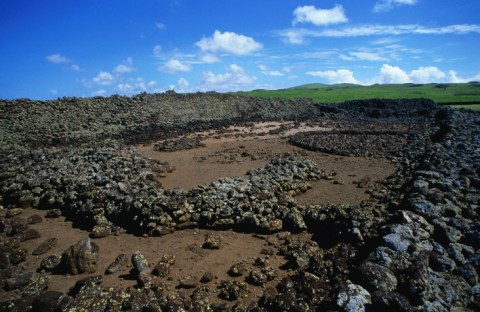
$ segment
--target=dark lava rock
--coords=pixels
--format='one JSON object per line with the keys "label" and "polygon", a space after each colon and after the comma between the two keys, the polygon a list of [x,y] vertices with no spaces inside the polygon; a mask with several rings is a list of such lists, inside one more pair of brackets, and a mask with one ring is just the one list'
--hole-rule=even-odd
{"label": "dark lava rock", "polygon": [[61,299],[64,294],[62,292],[54,291],[45,291],[35,298],[32,303],[32,309],[33,311],[44,312],[54,312]]}
{"label": "dark lava rock", "polygon": [[62,257],[62,262],[64,266],[69,274],[75,275],[83,273],[94,273],[96,270],[96,264],[97,266],[99,248],[96,244],[92,242],[88,238],[80,240],[77,244],[73,245],[63,252]]}
{"label": "dark lava rock", "polygon": [[53,271],[57,268],[58,268],[61,263],[62,257],[61,255],[50,255],[42,260],[40,264],[39,270],[44,270],[48,272]]}
{"label": "dark lava rock", "polygon": [[372,302],[373,307],[379,311],[398,312],[412,312],[414,311],[408,299],[403,295],[399,293],[395,292],[377,292],[373,294]]}
{"label": "dark lava rock", "polygon": [[206,271],[200,280],[201,283],[208,283],[212,281],[215,277],[213,273],[211,271],[207,271],[207,273]]}
{"label": "dark lava rock", "polygon": [[102,238],[110,235],[111,233],[111,228],[110,226],[105,224],[100,224],[102,225],[95,225],[90,234],[90,237],[95,238]]}
{"label": "dark lava rock", "polygon": [[21,208],[12,208],[7,210],[5,216],[7,218],[11,218],[19,215],[23,213],[23,209]]}
{"label": "dark lava rock", "polygon": [[387,268],[371,262],[365,260],[358,269],[362,283],[367,289],[373,292],[378,291],[388,292],[396,289],[398,281],[393,272]]}
{"label": "dark lava rock", "polygon": [[244,275],[247,271],[247,269],[244,263],[238,263],[231,266],[228,272],[229,275],[233,277],[238,277]]}
{"label": "dark lava rock", "polygon": [[19,249],[17,250],[16,250],[12,253],[9,256],[9,260],[12,265],[17,265],[22,262],[26,260],[25,259],[28,253],[28,250],[24,249]]}
{"label": "dark lava rock", "polygon": [[10,278],[5,281],[5,289],[10,291],[16,289],[23,288],[30,284],[33,280],[34,273],[32,272],[26,272],[15,275],[14,277]]}
{"label": "dark lava rock", "polygon": [[36,278],[24,288],[22,292],[22,296],[37,296],[42,292],[48,289],[48,285],[50,281],[51,277],[49,276],[41,275]]}
{"label": "dark lava rock", "polygon": [[51,209],[53,210],[49,210],[46,214],[46,218],[57,218],[63,215],[62,214],[62,213],[60,209]]}
{"label": "dark lava rock", "polygon": [[44,220],[43,219],[41,215],[36,213],[37,214],[34,214],[27,218],[27,223],[30,224],[35,224],[40,223]]}
{"label": "dark lava rock", "polygon": [[226,300],[232,301],[237,299],[241,297],[247,290],[247,286],[248,285],[243,282],[237,281],[222,281],[220,285],[220,290],[219,297]]}
{"label": "dark lava rock", "polygon": [[41,236],[41,235],[38,230],[29,228],[30,229],[27,229],[23,235],[22,239],[26,241],[26,240],[30,240],[40,238]]}
{"label": "dark lava rock", "polygon": [[32,253],[34,255],[40,255],[45,253],[55,246],[58,240],[57,238],[49,238],[34,249]]}
{"label": "dark lava rock", "polygon": [[128,263],[128,260],[127,255],[123,254],[121,254],[116,257],[116,258],[107,268],[105,274],[111,274],[115,273]]}

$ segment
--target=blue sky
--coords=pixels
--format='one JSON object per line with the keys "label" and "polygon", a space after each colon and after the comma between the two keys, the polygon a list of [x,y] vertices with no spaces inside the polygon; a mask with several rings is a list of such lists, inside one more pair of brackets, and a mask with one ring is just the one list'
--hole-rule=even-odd
{"label": "blue sky", "polygon": [[480,0],[453,1],[403,0],[342,1],[228,0],[83,0],[1,0],[0,8],[0,98],[7,99],[25,97],[37,99],[48,99],[66,96],[89,96],[118,94],[131,95],[143,92],[161,92],[172,89],[179,92],[252,90],[260,88],[275,89],[315,82],[332,84],[345,82],[369,85],[377,83],[394,83],[465,82],[480,79]]}

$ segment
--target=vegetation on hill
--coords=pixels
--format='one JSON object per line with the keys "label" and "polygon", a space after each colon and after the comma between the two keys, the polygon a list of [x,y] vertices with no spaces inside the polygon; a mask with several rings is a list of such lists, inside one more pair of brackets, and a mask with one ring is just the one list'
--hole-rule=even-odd
{"label": "vegetation on hill", "polygon": [[[470,82],[471,83],[414,84],[410,83],[406,84],[391,84],[366,86],[351,84],[338,84],[334,85],[316,84],[308,84],[286,89],[272,90],[255,90],[247,92],[238,92],[238,94],[261,97],[278,97],[290,99],[297,98],[311,98],[314,102],[331,103],[336,103],[351,100],[378,98],[398,99],[401,98],[423,98],[430,99],[440,104],[451,105],[463,105],[480,104],[480,82]],[[480,109],[479,105],[475,106],[468,106]]]}

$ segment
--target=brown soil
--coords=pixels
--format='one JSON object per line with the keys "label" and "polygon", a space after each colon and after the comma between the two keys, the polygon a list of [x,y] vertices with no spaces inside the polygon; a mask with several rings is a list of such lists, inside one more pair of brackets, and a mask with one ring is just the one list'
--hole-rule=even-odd
{"label": "brown soil", "polygon": [[[201,184],[207,184],[222,177],[245,176],[246,172],[263,166],[272,158],[281,154],[288,153],[314,160],[322,170],[331,176],[331,180],[322,180],[311,183],[313,189],[295,198],[302,204],[357,204],[370,198],[366,191],[370,184],[385,178],[394,172],[396,166],[384,159],[342,157],[307,151],[286,143],[286,136],[300,131],[329,129],[321,124],[292,128],[292,123],[283,123],[288,127],[279,134],[268,133],[272,130],[279,130],[281,123],[265,123],[242,127],[233,127],[229,129],[193,134],[202,137],[205,147],[174,152],[153,152],[153,144],[137,147],[142,156],[168,162],[177,169],[158,179],[165,188],[179,188],[189,189]],[[215,251],[201,248],[208,230],[194,229],[180,231],[161,237],[137,237],[125,234],[93,240],[100,247],[98,269],[95,274],[71,276],[65,275],[53,275],[48,289],[66,292],[79,280],[91,275],[103,275],[103,286],[119,286],[124,287],[136,285],[136,280],[130,273],[131,266],[125,267],[119,272],[111,275],[104,275],[104,270],[119,254],[124,253],[130,258],[136,250],[143,253],[151,265],[155,265],[165,253],[176,256],[176,261],[167,277],[161,279],[169,290],[176,291],[181,279],[192,278],[198,282],[205,272],[210,271],[216,278],[209,284],[212,303],[225,303],[218,296],[219,291],[217,287],[222,280],[235,280],[244,281],[254,266],[255,259],[259,257],[268,258],[269,263],[277,272],[277,277],[263,286],[275,285],[291,271],[281,268],[287,261],[278,254],[279,235],[267,235],[263,236],[229,231],[215,231],[222,236],[223,247]],[[56,219],[45,219],[42,223],[29,225],[40,232],[43,237],[21,243],[21,248],[26,248],[30,252],[23,264],[28,270],[36,270],[41,260],[49,255],[60,254],[71,245],[88,236],[88,232],[72,227],[72,223],[61,217]],[[32,256],[31,251],[49,237],[58,237],[58,243],[46,255]],[[240,262],[245,263],[248,272],[242,277],[230,277],[227,273],[231,266]],[[262,287],[249,285],[245,302],[256,301],[263,291]],[[45,214],[45,212],[26,208],[21,216],[26,218],[35,213]],[[272,248],[275,254],[268,256],[261,253],[264,248]],[[357,187],[357,182],[371,180],[364,188]],[[294,235],[301,239],[311,239],[308,233]],[[190,290],[179,290],[188,296]]]}

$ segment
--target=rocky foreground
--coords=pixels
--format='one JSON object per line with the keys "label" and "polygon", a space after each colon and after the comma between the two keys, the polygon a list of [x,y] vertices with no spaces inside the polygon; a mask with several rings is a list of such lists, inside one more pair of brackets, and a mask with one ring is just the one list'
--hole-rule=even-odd
{"label": "rocky foreground", "polygon": [[[215,94],[180,95],[176,94],[142,95],[137,96],[83,99],[69,98],[47,102],[21,100],[0,102],[0,134],[1,138],[0,191],[1,212],[0,223],[0,311],[54,311],[58,310],[119,311],[461,311],[480,310],[480,223],[478,206],[480,202],[480,114],[442,108],[427,100],[379,100],[347,102],[335,105],[317,104],[304,100],[261,99]],[[288,138],[290,143],[310,151],[355,157],[389,158],[398,165],[399,171],[369,191],[372,200],[358,205],[303,205],[294,200],[296,196],[309,191],[312,181],[334,178],[306,157],[286,155],[270,159],[264,167],[249,171],[247,177],[225,178],[187,190],[162,188],[157,180],[159,176],[175,170],[169,163],[145,159],[131,144],[161,141],[154,149],[168,151],[205,147],[200,139],[182,136],[195,130],[222,129],[229,125],[250,123],[266,120],[285,120],[349,125],[349,129],[295,133]],[[222,238],[214,231],[227,229],[250,233],[272,244],[252,264],[232,266],[228,273],[232,278],[214,282],[208,267],[198,280],[181,280],[175,289],[165,286],[176,257],[167,254],[158,259],[148,259],[140,252],[121,254],[106,268],[97,265],[102,252],[97,243],[106,237],[126,232],[139,236],[163,238],[176,232],[197,228],[210,230],[201,247],[206,250],[222,249]],[[60,254],[49,253],[61,237],[47,238],[32,251],[22,247],[24,243],[42,237],[32,226],[42,221],[46,217],[65,216],[90,233],[89,237],[74,243]],[[102,287],[103,278],[126,267],[130,267],[130,277],[136,281],[135,287]],[[78,276],[87,275],[66,292],[52,291],[47,288],[52,275]],[[37,271],[28,270],[24,264],[31,255],[43,257]],[[287,262],[283,269],[271,267],[268,257],[282,256]],[[23,210],[33,208],[40,210],[38,214],[24,215]],[[259,294],[254,302],[245,300],[253,291]]]}

